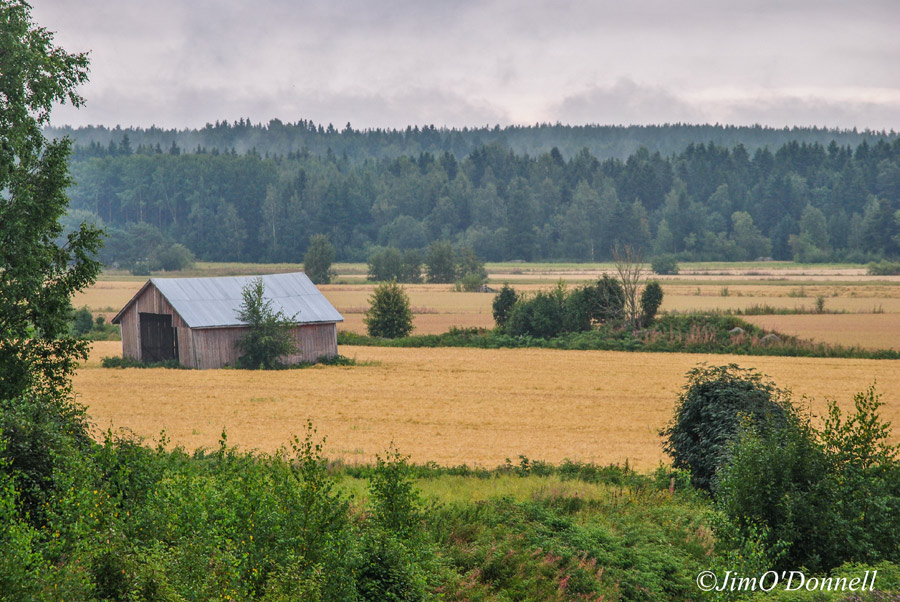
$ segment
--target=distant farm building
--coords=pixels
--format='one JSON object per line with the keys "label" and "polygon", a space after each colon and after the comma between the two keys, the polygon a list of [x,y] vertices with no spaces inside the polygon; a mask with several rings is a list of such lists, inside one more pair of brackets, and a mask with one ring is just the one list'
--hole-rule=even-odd
{"label": "distant farm building", "polygon": [[[238,319],[244,288],[255,276],[205,278],[151,278],[122,309],[111,322],[121,325],[123,356],[148,363],[175,360],[187,367],[199,369],[212,369],[236,365],[240,352],[235,343],[247,332],[247,325]],[[297,322],[292,332],[300,352],[284,359],[289,364],[314,361],[321,357],[337,356],[336,324],[344,319],[303,272],[260,276],[265,288],[265,298],[271,300],[273,310],[280,311]]]}

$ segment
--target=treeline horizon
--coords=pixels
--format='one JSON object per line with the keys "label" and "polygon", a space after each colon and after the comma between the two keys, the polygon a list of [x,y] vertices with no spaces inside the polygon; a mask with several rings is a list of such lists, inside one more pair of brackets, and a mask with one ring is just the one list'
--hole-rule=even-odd
{"label": "treeline horizon", "polygon": [[[102,223],[108,232],[103,262],[127,265],[144,260],[163,245],[184,244],[200,259],[209,261],[300,262],[312,235],[325,233],[335,246],[338,261],[364,261],[376,246],[423,249],[437,239],[472,248],[483,260],[608,260],[616,244],[642,248],[645,258],[670,253],[682,260],[750,260],[769,257],[780,260],[865,262],[900,256],[900,136],[798,128],[808,136],[826,134],[827,144],[791,139],[775,148],[742,141],[727,147],[714,141],[690,142],[670,156],[642,145],[624,159],[592,153],[587,146],[567,157],[556,145],[533,155],[493,140],[460,157],[450,150],[373,158],[367,149],[367,132],[319,132],[320,127],[307,126],[346,150],[267,152],[198,147],[191,152],[176,142],[146,144],[123,129],[119,141],[79,143],[78,135],[70,161],[72,210],[68,225],[85,220]],[[794,131],[710,126],[724,136],[729,132],[762,133],[771,141]],[[435,130],[436,140],[461,139],[475,131]],[[503,129],[533,135],[572,129]],[[272,128],[243,124],[266,137]],[[839,136],[861,138],[855,145],[836,141]],[[406,133],[377,131],[403,138]]]}
{"label": "treeline horizon", "polygon": [[896,131],[797,126],[777,128],[758,125],[745,126],[714,124],[604,125],[594,124],[578,125],[539,123],[533,125],[483,126],[456,128],[440,127],[433,124],[411,125],[404,128],[354,128],[349,122],[342,127],[303,119],[293,122],[272,119],[264,123],[242,118],[236,121],[218,120],[201,128],[115,127],[95,125],[77,127],[63,126],[45,128],[45,134],[52,138],[68,136],[76,146],[113,149],[126,137],[133,148],[144,146],[167,151],[176,148],[184,152],[235,152],[242,155],[253,150],[263,156],[281,156],[301,152],[324,155],[330,152],[354,162],[426,153],[438,154],[449,151],[459,160],[481,146],[498,143],[520,154],[540,155],[556,147],[565,159],[571,158],[584,149],[600,159],[615,158],[624,160],[642,147],[665,156],[681,153],[689,144],[710,143],[731,148],[741,143],[750,153],[765,146],[773,150],[789,142],[818,143],[826,147],[833,141],[839,145],[855,147],[864,141],[872,144],[881,138],[891,141],[900,136]]}

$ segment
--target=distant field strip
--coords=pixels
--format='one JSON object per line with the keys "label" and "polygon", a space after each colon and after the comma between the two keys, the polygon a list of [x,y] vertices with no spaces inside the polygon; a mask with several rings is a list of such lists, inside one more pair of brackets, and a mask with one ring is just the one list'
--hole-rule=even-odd
{"label": "distant field strip", "polygon": [[713,364],[734,362],[766,372],[781,386],[792,388],[797,399],[802,395],[814,397],[813,410],[820,416],[830,395],[848,408],[854,393],[877,381],[887,403],[885,418],[900,423],[900,364],[892,361],[720,356],[523,349],[488,350],[452,348],[412,349],[341,347],[340,353],[373,364],[350,367],[324,367],[276,372],[100,369],[99,357],[120,353],[118,342],[96,343],[91,360],[75,375],[75,390],[99,429],[126,427],[145,437],[156,437],[164,428],[172,441],[189,449],[216,446],[223,428],[227,429],[229,443],[270,452],[289,441],[291,434],[301,433],[308,417],[327,438],[326,454],[352,462],[369,462],[392,441],[416,462],[494,466],[520,455],[557,462],[565,458],[603,463],[627,462],[640,468],[652,468],[664,459],[656,432],[669,419],[686,371],[703,361]]}
{"label": "distant field strip", "polygon": [[[880,280],[854,283],[824,283],[802,284],[763,280],[747,283],[745,278],[736,284],[723,277],[714,284],[688,285],[681,276],[662,281],[665,294],[662,311],[745,310],[754,306],[768,305],[775,308],[813,310],[818,295],[823,297],[826,311],[860,314],[859,319],[851,320],[845,316],[777,316],[778,320],[755,320],[757,324],[799,336],[825,342],[874,348],[900,348],[900,284]],[[435,334],[446,332],[451,326],[492,328],[494,324],[491,308],[493,294],[455,292],[452,285],[419,284],[406,286],[414,312],[415,334]],[[322,292],[345,317],[339,329],[359,333],[365,333],[364,315],[374,284],[334,284],[321,287]],[[144,282],[136,280],[102,280],[72,300],[76,307],[86,306],[109,319],[134,295]],[[517,290],[529,292],[547,288],[553,283],[516,285]]]}

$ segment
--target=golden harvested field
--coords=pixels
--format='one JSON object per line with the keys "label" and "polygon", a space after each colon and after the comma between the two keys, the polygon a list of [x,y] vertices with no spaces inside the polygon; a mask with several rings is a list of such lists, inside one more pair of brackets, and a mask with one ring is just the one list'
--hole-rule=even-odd
{"label": "golden harvested field", "polygon": [[874,349],[900,349],[900,313],[886,313],[884,314],[846,314],[776,315],[750,316],[745,319],[764,328],[832,344],[837,344]]}
{"label": "golden harvested field", "polygon": [[[826,312],[848,312],[854,316],[840,314],[776,316],[760,316],[755,323],[801,337],[828,342],[877,348],[900,348],[900,277],[873,278],[863,275],[860,269],[834,268],[768,270],[729,270],[718,267],[714,274],[694,270],[678,276],[661,278],[665,294],[662,311],[744,310],[761,304],[779,308],[812,310],[818,295],[824,298]],[[414,313],[415,334],[445,333],[451,326],[493,328],[492,294],[455,292],[452,285],[405,285]],[[524,264],[511,268],[505,264],[490,274],[492,285],[496,288],[509,279],[519,291],[530,292],[547,288],[560,278],[567,279],[571,285],[595,276],[611,266],[598,264],[580,268],[576,265]],[[104,275],[104,279],[72,300],[76,307],[86,306],[109,319],[132,297],[145,280],[116,273]],[[322,292],[346,318],[340,329],[360,333],[366,332],[363,319],[374,285],[345,283],[321,286]],[[245,266],[226,264],[207,264],[186,275],[195,276],[246,272],[256,267],[258,273],[277,268],[297,269],[301,266]],[[362,263],[339,266],[340,278],[365,275]],[[515,283],[511,276],[521,276],[527,283]]]}
{"label": "golden harvested field", "polygon": [[341,347],[341,353],[371,364],[348,367],[327,367],[266,373],[233,370],[191,371],[156,369],[102,369],[98,358],[120,353],[118,342],[96,343],[91,360],[76,373],[74,388],[99,429],[125,427],[152,439],[164,428],[172,441],[188,448],[215,447],[224,426],[230,443],[272,452],[293,434],[301,434],[308,418],[327,439],[326,454],[353,462],[368,462],[392,441],[416,462],[434,461],[447,466],[462,463],[492,467],[519,455],[556,462],[566,458],[604,463],[626,462],[643,469],[655,467],[663,459],[657,432],[669,419],[686,371],[703,361],[713,364],[733,362],[768,373],[779,386],[792,388],[796,396],[814,396],[813,411],[821,412],[829,395],[848,408],[853,394],[877,380],[885,400],[884,417],[900,425],[900,369],[895,361],[719,356],[547,350],[413,349]]}

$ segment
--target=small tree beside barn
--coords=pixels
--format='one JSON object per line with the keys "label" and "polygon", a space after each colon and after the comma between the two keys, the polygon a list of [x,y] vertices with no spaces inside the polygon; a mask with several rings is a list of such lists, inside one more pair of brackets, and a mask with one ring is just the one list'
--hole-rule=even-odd
{"label": "small tree beside barn", "polygon": [[205,278],[151,278],[112,320],[121,327],[124,357],[145,362],[177,361],[188,368],[211,369],[237,365],[241,352],[237,342],[248,333],[248,323],[240,317],[244,288],[256,278],[260,279],[272,310],[285,316],[297,316],[290,332],[295,351],[279,359],[289,365],[337,356],[336,324],[344,319],[303,272],[260,276]]}

